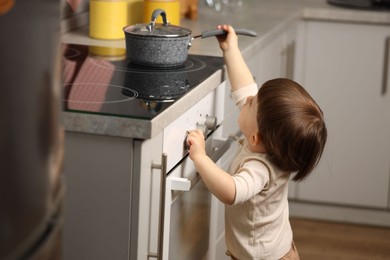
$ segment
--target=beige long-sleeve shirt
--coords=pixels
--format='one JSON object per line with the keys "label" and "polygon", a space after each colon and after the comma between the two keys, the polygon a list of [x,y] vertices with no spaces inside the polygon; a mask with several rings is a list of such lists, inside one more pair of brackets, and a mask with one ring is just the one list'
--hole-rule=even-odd
{"label": "beige long-sleeve shirt", "polygon": [[[236,191],[235,201],[232,206],[225,206],[225,237],[227,248],[233,256],[241,260],[250,259],[257,259],[272,260],[279,259],[287,253],[291,247],[292,241],[292,232],[289,220],[289,212],[287,196],[288,194],[288,182],[290,174],[279,170],[267,159],[267,155],[258,153],[253,153],[248,149],[246,139],[240,140],[240,147],[235,158],[230,166],[229,173],[233,175]],[[242,89],[232,93],[232,95],[238,105],[245,103],[246,97],[257,93],[257,86],[254,84]]]}

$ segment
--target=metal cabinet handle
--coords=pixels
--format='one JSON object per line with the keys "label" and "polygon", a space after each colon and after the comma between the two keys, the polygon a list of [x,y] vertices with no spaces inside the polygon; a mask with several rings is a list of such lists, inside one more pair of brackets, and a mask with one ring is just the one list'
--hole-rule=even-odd
{"label": "metal cabinet handle", "polygon": [[282,60],[281,75],[282,75],[287,78],[292,79],[294,75],[294,71],[295,53],[295,41],[292,41],[280,52]]}
{"label": "metal cabinet handle", "polygon": [[163,241],[164,229],[165,207],[165,202],[166,186],[167,164],[167,154],[163,152],[161,160],[161,165],[153,164],[152,165],[152,169],[160,169],[161,176],[160,185],[160,202],[159,217],[158,234],[158,238],[157,253],[150,253],[149,252],[148,257],[152,257],[161,260],[163,256]]}
{"label": "metal cabinet handle", "polygon": [[[171,190],[184,191],[189,191],[198,183],[201,178],[198,172],[195,172],[190,178],[172,177],[170,178],[171,184]],[[215,148],[215,152],[211,155],[209,156],[210,158],[213,162],[217,162],[230,147],[232,142],[237,138],[234,136],[230,137],[220,145],[219,146]]]}
{"label": "metal cabinet handle", "polygon": [[387,91],[387,86],[389,82],[389,76],[390,64],[389,66],[390,60],[390,36],[387,36],[385,40],[384,60],[383,70],[382,87],[381,95],[385,95]]}
{"label": "metal cabinet handle", "polygon": [[294,71],[295,55],[295,41],[293,41],[288,45],[287,49],[288,48],[287,58],[286,65],[286,77],[290,79],[293,79],[294,75]]}

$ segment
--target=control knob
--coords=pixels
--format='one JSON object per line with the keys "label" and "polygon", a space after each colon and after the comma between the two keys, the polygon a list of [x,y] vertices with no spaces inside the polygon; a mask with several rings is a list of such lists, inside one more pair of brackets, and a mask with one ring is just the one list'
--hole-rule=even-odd
{"label": "control knob", "polygon": [[206,116],[205,124],[207,129],[212,131],[216,129],[217,127],[217,119],[216,117]]}
{"label": "control knob", "polygon": [[208,130],[212,131],[216,129],[217,125],[217,119],[216,117],[206,116],[205,122],[202,124],[198,123],[196,124],[196,128],[202,130],[202,131],[206,137]]}

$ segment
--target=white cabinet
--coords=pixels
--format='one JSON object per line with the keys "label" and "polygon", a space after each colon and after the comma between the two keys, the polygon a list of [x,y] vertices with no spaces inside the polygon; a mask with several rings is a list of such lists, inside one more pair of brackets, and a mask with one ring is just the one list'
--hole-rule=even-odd
{"label": "white cabinet", "polygon": [[256,58],[258,61],[258,68],[256,72],[257,80],[258,84],[261,84],[270,79],[282,77],[289,78],[293,78],[295,51],[296,34],[297,26],[297,21],[279,27],[270,37],[264,39],[260,52]]}
{"label": "white cabinet", "polygon": [[[64,212],[65,220],[63,254],[63,259],[147,259],[147,251],[156,252],[156,239],[157,230],[155,218],[158,217],[158,194],[160,170],[152,168],[152,164],[160,164],[162,151],[162,132],[151,139],[143,141],[119,137],[87,134],[72,132],[66,132],[66,153],[64,169],[64,175],[67,186]],[[147,188],[151,186],[157,186],[157,189]]]}
{"label": "white cabinet", "polygon": [[390,31],[389,26],[307,21],[302,23],[300,40],[297,54],[300,58],[296,65],[296,78],[309,92],[323,110],[328,130],[328,141],[321,162],[309,178],[299,186],[296,195],[298,200],[374,208],[389,208],[390,137],[390,117],[389,58],[388,54]]}

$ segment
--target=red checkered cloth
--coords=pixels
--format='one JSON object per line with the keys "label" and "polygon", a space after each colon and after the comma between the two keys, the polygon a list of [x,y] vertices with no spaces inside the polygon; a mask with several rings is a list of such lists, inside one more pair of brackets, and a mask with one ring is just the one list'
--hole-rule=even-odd
{"label": "red checkered cloth", "polygon": [[77,9],[79,5],[82,0],[67,0],[68,5],[70,6],[73,12],[75,12]]}
{"label": "red checkered cloth", "polygon": [[63,73],[65,94],[64,98],[66,102],[66,108],[74,110],[93,111],[98,112],[105,101],[106,92],[111,80],[115,68],[113,64],[107,62],[104,67],[97,66],[90,61],[91,57],[87,56],[81,59],[76,59],[72,60],[64,58]]}

